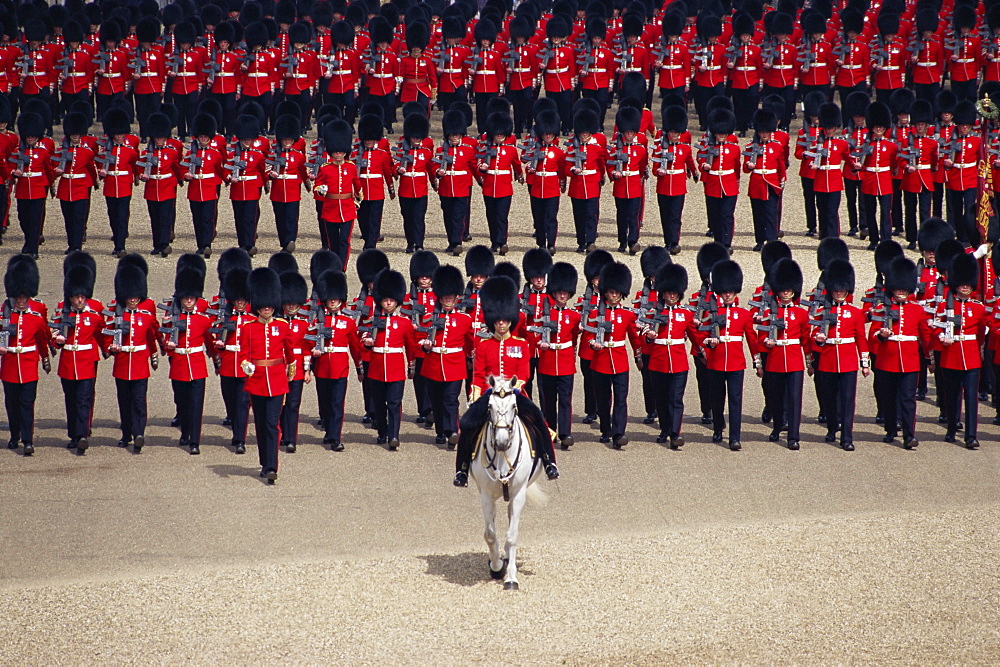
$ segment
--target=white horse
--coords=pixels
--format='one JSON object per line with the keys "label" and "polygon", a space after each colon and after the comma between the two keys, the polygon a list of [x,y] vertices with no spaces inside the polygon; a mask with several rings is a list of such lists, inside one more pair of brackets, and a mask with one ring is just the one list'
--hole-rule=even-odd
{"label": "white horse", "polygon": [[[489,380],[492,391],[489,401],[489,417],[478,437],[476,453],[469,472],[479,488],[485,523],[485,537],[489,550],[489,568],[492,579],[505,578],[504,590],[518,590],[516,555],[520,517],[528,497],[544,503],[545,493],[535,485],[542,471],[542,465],[535,465],[526,428],[517,413],[516,395],[513,390],[517,382],[517,376],[508,379],[491,376]],[[502,497],[508,502],[508,515],[509,521],[504,556],[498,548],[495,523],[497,500]]]}

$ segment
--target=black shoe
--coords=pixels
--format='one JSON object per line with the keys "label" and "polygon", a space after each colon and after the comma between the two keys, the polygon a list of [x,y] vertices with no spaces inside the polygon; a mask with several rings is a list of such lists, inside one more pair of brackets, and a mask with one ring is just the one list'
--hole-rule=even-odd
{"label": "black shoe", "polygon": [[713,423],[713,418],[709,415],[702,415],[700,421],[702,425],[709,425]]}
{"label": "black shoe", "polygon": [[171,420],[170,425],[171,427],[175,427],[175,428],[180,426],[180,422],[179,417],[176,416]]}
{"label": "black shoe", "polygon": [[966,441],[965,446],[971,450],[975,450],[979,448],[979,441],[975,438],[971,438]]}
{"label": "black shoe", "polygon": [[643,423],[647,425],[653,424],[656,420],[656,416],[652,414],[647,414],[647,416],[643,419]]}
{"label": "black shoe", "polygon": [[89,446],[89,442],[88,438],[84,437],[78,440],[76,444],[77,455],[84,455]]}
{"label": "black shoe", "polygon": [[853,443],[849,442],[841,444],[842,448],[846,451],[855,451],[855,447]]}
{"label": "black shoe", "polygon": [[227,417],[223,419],[222,424],[223,426],[227,427],[232,426],[232,422],[231,418]]}
{"label": "black shoe", "polygon": [[981,401],[987,401],[989,397],[987,393],[985,392],[979,392],[978,396],[978,400]]}
{"label": "black shoe", "polygon": [[766,424],[772,422],[772,416],[770,410],[765,407],[761,414],[761,422]]}
{"label": "black shoe", "polygon": [[729,449],[732,451],[740,451],[742,448],[740,441],[736,441],[734,442],[729,443]]}
{"label": "black shoe", "polygon": [[712,442],[715,443],[721,443],[723,438],[723,436],[722,432],[714,432],[712,438]]}
{"label": "black shoe", "polygon": [[331,443],[330,450],[334,452],[341,452],[345,450],[344,444],[340,441],[335,441]]}
{"label": "black shoe", "polygon": [[825,443],[832,443],[836,442],[837,438],[836,432],[828,432],[824,438]]}
{"label": "black shoe", "polygon": [[462,238],[463,242],[470,242],[474,239],[473,238],[471,234],[465,233]]}
{"label": "black shoe", "polygon": [[140,453],[145,444],[144,435],[137,435],[134,439],[133,446],[133,450],[136,454]]}
{"label": "black shoe", "polygon": [[388,437],[386,436],[378,436],[377,439],[377,444],[386,444],[388,441]]}
{"label": "black shoe", "polygon": [[602,444],[606,444],[612,441],[610,435],[601,435],[598,441]]}
{"label": "black shoe", "polygon": [[27,457],[33,455],[35,450],[34,449],[33,444],[29,442],[24,444],[23,455]]}
{"label": "black shoe", "polygon": [[291,442],[286,444],[286,452],[289,453],[295,453],[297,449],[297,447],[296,443],[291,443]]}
{"label": "black shoe", "polygon": [[429,417],[427,417],[424,424],[425,428],[429,429],[434,427],[434,423],[433,418]]}
{"label": "black shoe", "polygon": [[859,235],[860,240],[866,240],[869,234],[868,229],[864,228],[860,230]]}
{"label": "black shoe", "polygon": [[885,423],[885,419],[883,415],[877,414],[875,417],[875,423],[880,425]]}
{"label": "black shoe", "polygon": [[678,436],[671,439],[670,444],[670,448],[674,450],[678,450],[685,444],[684,437]]}
{"label": "black shoe", "polygon": [[561,449],[568,450],[572,447],[574,443],[574,439],[570,436],[566,436],[561,438],[559,442]]}
{"label": "black shoe", "polygon": [[656,438],[655,442],[658,444],[662,444],[666,443],[669,439],[668,435],[664,433],[662,433]]}
{"label": "black shoe", "polygon": [[859,230],[855,227],[851,227],[853,228],[850,228],[847,234],[848,236],[853,237],[857,235],[858,231]]}
{"label": "black shoe", "polygon": [[917,246],[915,242],[909,242],[906,246],[907,251],[908,250],[916,250]]}
{"label": "black shoe", "polygon": [[613,438],[613,447],[616,449],[620,449],[629,443],[629,439],[623,435],[619,436]]}
{"label": "black shoe", "polygon": [[944,413],[940,413],[937,419],[937,423],[940,424],[947,424],[947,417]]}
{"label": "black shoe", "polygon": [[904,441],[903,445],[904,449],[909,450],[915,449],[919,444],[918,440],[914,437],[911,437]]}
{"label": "black shoe", "polygon": [[626,251],[626,244],[620,244],[618,248],[618,252],[623,253],[627,252]]}
{"label": "black shoe", "polygon": [[762,249],[763,245],[762,243],[758,243],[753,246],[753,252],[758,252]]}
{"label": "black shoe", "polygon": [[998,415],[992,420],[992,424],[995,425],[1000,425],[1000,415]]}
{"label": "black shoe", "polygon": [[894,442],[896,438],[896,434],[888,433],[883,437],[882,441],[887,444]]}
{"label": "black shoe", "polygon": [[955,432],[947,432],[943,440],[947,443],[955,443],[956,441],[956,437]]}
{"label": "black shoe", "polygon": [[816,235],[816,231],[812,229],[808,229],[805,234],[808,237],[815,237]]}
{"label": "black shoe", "polygon": [[866,249],[870,251],[874,251],[877,247],[877,243],[871,242],[870,242]]}
{"label": "black shoe", "polygon": [[442,445],[446,444],[447,440],[446,436],[441,435],[439,435],[435,437],[435,444],[438,445]]}
{"label": "black shoe", "polygon": [[261,478],[265,478],[267,476],[268,470],[269,469],[263,468],[259,474],[260,479]]}
{"label": "black shoe", "polygon": [[192,455],[198,455],[200,454],[200,450],[199,445],[195,444],[191,444],[189,449],[189,453]]}
{"label": "black shoe", "polygon": [[677,255],[681,253],[681,249],[679,245],[674,245],[676,246],[672,246],[669,250],[670,255]]}
{"label": "black shoe", "polygon": [[454,451],[457,446],[459,439],[459,435],[456,433],[452,433],[447,436],[447,451]]}
{"label": "black shoe", "polygon": [[818,415],[817,419],[818,423],[823,424],[827,422],[826,416],[822,413]]}
{"label": "black shoe", "polygon": [[916,392],[915,397],[917,401],[922,401],[926,399],[926,392],[925,392],[920,391]]}
{"label": "black shoe", "polygon": [[15,440],[10,440],[7,444],[7,448],[12,450],[17,448],[19,443]]}
{"label": "black shoe", "polygon": [[415,423],[420,424],[425,424],[426,420],[425,416],[421,415],[418,415],[415,419]]}
{"label": "black shoe", "polygon": [[549,480],[556,480],[559,476],[559,472],[557,467],[554,463],[550,462],[545,465],[545,471],[547,476]]}
{"label": "black shoe", "polygon": [[400,444],[398,438],[394,438],[388,442],[388,449],[391,451],[396,451]]}
{"label": "black shoe", "polygon": [[468,477],[467,473],[463,471],[457,472],[453,481],[453,485],[457,487],[468,487]]}
{"label": "black shoe", "polygon": [[373,418],[369,415],[365,414],[360,422],[364,425],[369,425],[373,424]]}
{"label": "black shoe", "polygon": [[239,455],[245,454],[246,450],[245,444],[241,441],[236,441],[238,442],[233,443],[235,453]]}
{"label": "black shoe", "polygon": [[790,440],[788,443],[788,449],[792,451],[796,451],[800,449],[800,442],[797,440]]}
{"label": "black shoe", "polygon": [[595,415],[588,414],[582,419],[582,423],[587,424],[591,424],[597,420],[597,416]]}
{"label": "black shoe", "polygon": [[501,256],[505,256],[507,253],[509,249],[507,244],[504,244],[500,246],[499,245],[498,252]]}
{"label": "black shoe", "polygon": [[276,481],[277,477],[276,471],[272,470],[268,470],[266,474],[266,480],[268,485],[274,485]]}
{"label": "black shoe", "polygon": [[413,246],[411,245],[407,245],[405,249],[405,253],[410,254],[414,252]]}
{"label": "black shoe", "polygon": [[775,442],[779,441],[780,437],[780,431],[773,431],[769,434],[768,439],[771,442]]}
{"label": "black shoe", "polygon": [[118,441],[118,446],[121,448],[126,448],[130,443],[130,441],[124,438],[123,438]]}

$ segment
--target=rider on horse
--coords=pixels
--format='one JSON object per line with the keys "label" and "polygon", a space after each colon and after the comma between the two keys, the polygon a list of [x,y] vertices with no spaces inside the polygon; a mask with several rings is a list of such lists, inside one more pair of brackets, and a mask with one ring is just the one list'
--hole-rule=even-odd
{"label": "rider on horse", "polygon": [[471,403],[460,421],[460,436],[457,451],[455,486],[468,486],[468,472],[481,430],[487,420],[490,390],[489,376],[512,378],[516,376],[517,412],[530,438],[536,460],[543,462],[548,479],[556,479],[559,475],[554,456],[552,437],[540,410],[527,395],[523,388],[529,376],[530,345],[523,339],[512,335],[509,330],[519,317],[520,305],[517,285],[509,277],[501,276],[488,279],[479,294],[486,326],[493,335],[479,342],[475,354]]}

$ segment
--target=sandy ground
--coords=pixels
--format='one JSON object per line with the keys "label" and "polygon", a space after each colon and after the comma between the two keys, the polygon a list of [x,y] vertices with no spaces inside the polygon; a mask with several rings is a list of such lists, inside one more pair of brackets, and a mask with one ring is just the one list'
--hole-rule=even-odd
{"label": "sandy ground", "polygon": [[[919,405],[918,451],[882,443],[868,379],[860,381],[854,454],[824,443],[811,382],[806,384],[802,452],[767,442],[758,383],[748,375],[745,391],[743,453],[710,443],[711,430],[689,421],[684,452],[653,444],[656,428],[644,425],[639,375],[633,373],[627,451],[598,444],[596,429],[577,423],[575,450],[559,454],[562,480],[544,485],[552,497],[546,508],[528,507],[522,527],[521,593],[507,595],[487,575],[479,503],[473,491],[452,488],[453,455],[433,444],[433,434],[415,425],[412,392],[405,395],[402,449],[388,453],[360,423],[360,384],[350,384],[344,454],[321,449],[314,390],[307,386],[298,454],[281,454],[281,477],[273,489],[260,483],[254,448],[242,458],[229,450],[218,383],[209,382],[201,457],[179,450],[165,366],[151,379],[147,447],[139,457],[116,447],[118,418],[109,361],[100,370],[92,449],[82,459],[66,450],[62,393],[54,374],[40,382],[35,457],[0,450],[0,619],[6,629],[0,648],[3,663],[38,664],[321,662],[354,663],[583,663],[798,662],[991,663],[1000,659],[996,619],[1000,593],[997,558],[1000,453],[992,409],[981,406],[980,452],[945,443],[931,402]],[[815,240],[804,237],[799,181],[793,177],[785,198],[783,228],[810,286],[816,281]],[[62,221],[57,202],[49,201],[40,297],[53,306],[61,297]],[[114,265],[103,200],[94,197],[87,247],[99,261],[97,299],[111,299]],[[760,280],[748,199],[739,197],[735,258],[745,266],[747,294]],[[681,261],[695,276],[694,252],[704,240],[705,210],[700,184],[688,196]],[[511,213],[511,261],[533,245],[527,194],[519,190]],[[396,202],[386,203],[385,246],[394,267],[406,273],[408,261]],[[150,295],[161,300],[171,293],[175,256],[151,259]],[[303,204],[298,258],[304,269],[319,243],[312,205]],[[150,242],[144,204],[136,197],[129,249],[148,253]],[[558,259],[583,264],[574,252],[569,202],[564,199]],[[861,288],[873,282],[872,262],[861,241],[849,239]],[[277,248],[271,212],[265,201],[257,267]],[[189,209],[180,201],[175,252],[194,250]],[[616,249],[613,199],[602,200],[601,247]],[[234,243],[231,207],[222,200],[216,253]],[[428,212],[428,250],[446,246],[434,195]],[[472,232],[479,243],[487,236],[481,203],[474,197]],[[648,213],[642,242],[661,240],[655,203]],[[2,249],[4,259],[21,246],[15,217]],[[693,377],[686,392],[688,415],[698,414]],[[639,258],[615,254],[632,267],[639,285]],[[212,258],[206,294],[217,288]],[[350,290],[359,287],[351,263]]]}

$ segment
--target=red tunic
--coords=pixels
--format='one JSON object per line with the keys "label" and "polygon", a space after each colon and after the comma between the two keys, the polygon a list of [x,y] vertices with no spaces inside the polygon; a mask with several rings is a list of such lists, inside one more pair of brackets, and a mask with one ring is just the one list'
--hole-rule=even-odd
{"label": "red tunic", "polygon": [[[347,377],[350,371],[349,357],[353,359],[354,367],[360,367],[362,359],[362,347],[355,320],[339,313],[331,313],[324,310],[323,326],[330,328],[330,337],[324,341],[325,353],[314,358],[313,369],[317,378],[330,379],[338,379]],[[315,335],[317,330],[315,325],[310,333]]]}
{"label": "red tunic", "polygon": [[[787,373],[805,370],[804,355],[809,353],[811,341],[808,310],[793,304],[787,306],[779,304],[778,315],[784,322],[784,328],[777,329],[776,345],[769,349],[764,345],[764,341],[770,337],[770,330],[757,330],[758,354],[767,354],[766,364],[763,369],[767,372]],[[762,324],[766,325],[769,312],[765,311]]]}
{"label": "red tunic", "polygon": [[489,388],[489,377],[494,376],[509,379],[517,378],[516,386],[521,389],[531,373],[529,361],[531,356],[530,347],[526,340],[508,334],[501,339],[494,336],[480,341],[475,354],[472,382],[472,401],[477,398]]}
{"label": "red tunic", "polygon": [[301,200],[302,184],[308,182],[308,173],[306,157],[303,153],[297,150],[281,150],[276,153],[272,153],[271,159],[279,159],[284,158],[285,164],[274,167],[266,165],[267,169],[273,171],[270,198],[272,202],[292,202]]}
{"label": "red tunic", "polygon": [[591,371],[607,374],[615,374],[628,372],[630,368],[629,355],[625,347],[627,342],[631,344],[634,353],[643,345],[636,326],[636,315],[632,310],[622,307],[607,307],[602,310],[600,306],[591,311],[591,318],[587,325],[594,326],[602,322],[612,322],[612,329],[604,333],[603,348],[594,350],[591,365]]}
{"label": "red tunic", "polygon": [[62,201],[76,201],[90,198],[90,191],[97,181],[97,172],[94,161],[95,153],[89,148],[82,145],[65,147],[53,156],[53,162],[58,170],[59,166],[57,162],[62,150],[68,150],[72,155],[71,159],[65,163],[65,172],[61,175],[57,189],[57,197]]}
{"label": "red tunic", "polygon": [[380,326],[384,324],[384,328],[375,328],[372,332],[373,345],[369,347],[371,354],[368,377],[373,380],[385,382],[405,381],[408,361],[417,357],[417,333],[408,317],[394,313],[392,315],[376,317],[376,324]]}
{"label": "red tunic", "polygon": [[[447,142],[438,148],[435,157],[435,172],[438,177],[438,194],[443,197],[470,197],[475,172],[477,168],[476,148],[463,143],[458,146],[453,146]],[[449,155],[450,162],[443,157]]]}
{"label": "red tunic", "polygon": [[663,316],[667,319],[654,330],[655,336],[651,341],[647,335],[645,349],[649,356],[648,370],[663,373],[677,373],[689,371],[689,364],[684,343],[686,338],[694,343],[697,337],[697,325],[694,310],[689,307],[679,306],[665,306],[658,303],[655,314]]}
{"label": "red tunic", "polygon": [[719,314],[725,318],[725,322],[719,326],[720,341],[714,348],[704,347],[704,341],[714,334],[710,331],[698,331],[698,345],[704,349],[706,365],[709,370],[728,371],[742,370],[746,368],[744,349],[744,340],[749,348],[751,356],[758,355],[757,333],[754,327],[752,315],[746,309],[736,306],[726,306],[720,302],[718,308]]}
{"label": "red tunic", "polygon": [[[426,352],[421,367],[421,375],[433,381],[444,382],[467,379],[466,359],[473,353],[474,333],[472,318],[468,314],[454,310],[446,314],[430,310],[422,319],[422,326],[430,326],[436,317],[440,318],[441,328],[435,329],[432,348]],[[427,337],[425,333],[417,332],[416,337],[421,341]]]}
{"label": "red tunic", "polygon": [[483,151],[496,149],[495,155],[479,162],[478,169],[484,175],[481,184],[484,196],[497,197],[507,197],[513,195],[513,184],[515,176],[521,177],[523,172],[516,146],[508,144],[496,145],[488,143],[482,146]]}
{"label": "red tunic", "polygon": [[242,365],[245,361],[253,366],[253,373],[248,375],[244,388],[247,393],[253,396],[273,397],[287,394],[289,386],[288,364],[302,365],[294,351],[295,342],[289,323],[282,319],[272,318],[267,324],[258,318],[242,325],[242,336],[245,343],[240,352]]}
{"label": "red tunic", "polygon": [[[830,306],[831,313],[836,316],[836,323],[828,328],[826,343],[813,343],[812,349],[819,352],[819,360],[817,371],[843,373],[858,371],[859,361],[864,359],[866,364],[870,352],[865,331],[865,317],[861,310],[851,305],[843,304]],[[817,333],[821,332],[821,327],[816,326],[811,330],[814,341]]]}
{"label": "red tunic", "polygon": [[715,145],[718,155],[710,156],[704,148],[700,147],[698,153],[698,163],[701,170],[701,177],[705,190],[705,195],[711,197],[719,197],[737,195],[739,188],[739,171],[741,155],[741,151],[738,144],[728,142]]}
{"label": "red tunic", "polygon": [[21,384],[38,381],[38,368],[40,360],[48,357],[48,348],[51,332],[43,309],[30,302],[26,311],[12,310],[5,302],[3,310],[9,314],[10,324],[14,330],[10,334],[7,344],[7,352],[0,357],[0,381]]}
{"label": "red tunic", "polygon": [[[150,179],[146,183],[144,190],[144,199],[151,201],[164,201],[176,198],[176,191],[182,171],[179,151],[170,145],[166,145],[162,147],[154,147],[153,152],[157,164],[151,169]],[[141,162],[149,159],[149,147],[143,151]],[[146,170],[137,163],[138,175],[143,175]]]}
{"label": "red tunic", "polygon": [[[935,328],[933,332],[941,343],[941,352],[940,367],[955,370],[970,370],[980,368],[982,364],[980,351],[990,320],[985,307],[981,302],[970,299],[962,300],[955,297],[954,302],[955,315],[961,315],[961,326],[954,331],[954,343],[945,346],[943,339],[945,334],[943,329]],[[947,300],[939,305],[934,319],[942,320],[946,317]]]}
{"label": "red tunic", "polygon": [[[180,315],[180,321],[185,323],[185,329],[178,334],[177,345],[176,349],[166,351],[170,361],[170,369],[169,376],[171,380],[188,381],[203,379],[208,376],[206,357],[210,352],[205,343],[212,341],[208,340],[208,330],[214,322],[213,318],[199,311],[197,307],[193,312],[182,311]],[[166,329],[174,325],[168,315],[164,317],[163,325]],[[164,337],[169,338],[169,333]]]}
{"label": "red tunic", "polygon": [[386,150],[376,148],[372,150],[354,151],[350,157],[358,168],[358,172],[365,201],[385,199],[387,186],[392,187],[394,174],[393,169],[392,159]]}
{"label": "red tunic", "polygon": [[[123,309],[121,315],[123,320],[128,323],[128,333],[122,336],[119,351],[112,353],[114,357],[113,368],[113,378],[125,380],[137,380],[150,378],[150,358],[156,351],[159,324],[155,313],[141,308],[141,303],[139,308],[135,310]],[[115,328],[114,317],[105,316],[105,327],[109,330]],[[108,334],[108,346],[115,342],[113,335]],[[115,304],[109,304],[107,310],[115,311]]]}
{"label": "red tunic", "polygon": [[607,151],[597,138],[592,136],[586,143],[581,146],[584,154],[584,159],[579,173],[572,173],[577,163],[575,159],[577,155],[573,140],[566,142],[565,169],[570,173],[569,196],[576,199],[588,199],[600,196],[603,176],[606,170]]}
{"label": "red tunic", "polygon": [[[318,194],[325,195],[322,206],[321,219],[327,222],[341,223],[355,220],[357,216],[357,208],[353,197],[362,192],[362,183],[357,171],[357,167],[353,162],[345,161],[338,165],[331,161],[321,166],[314,189]],[[329,198],[336,194],[339,198]]]}
{"label": "red tunic", "polygon": [[[106,352],[109,341],[101,332],[104,327],[104,320],[99,312],[103,304],[91,299],[81,312],[70,311],[70,321],[74,324],[67,330],[65,343],[55,345],[61,351],[58,370],[58,377],[69,380],[79,380],[96,378],[97,373],[97,364],[100,359],[101,352]],[[63,321],[63,305],[61,301],[56,308],[55,324]]]}

